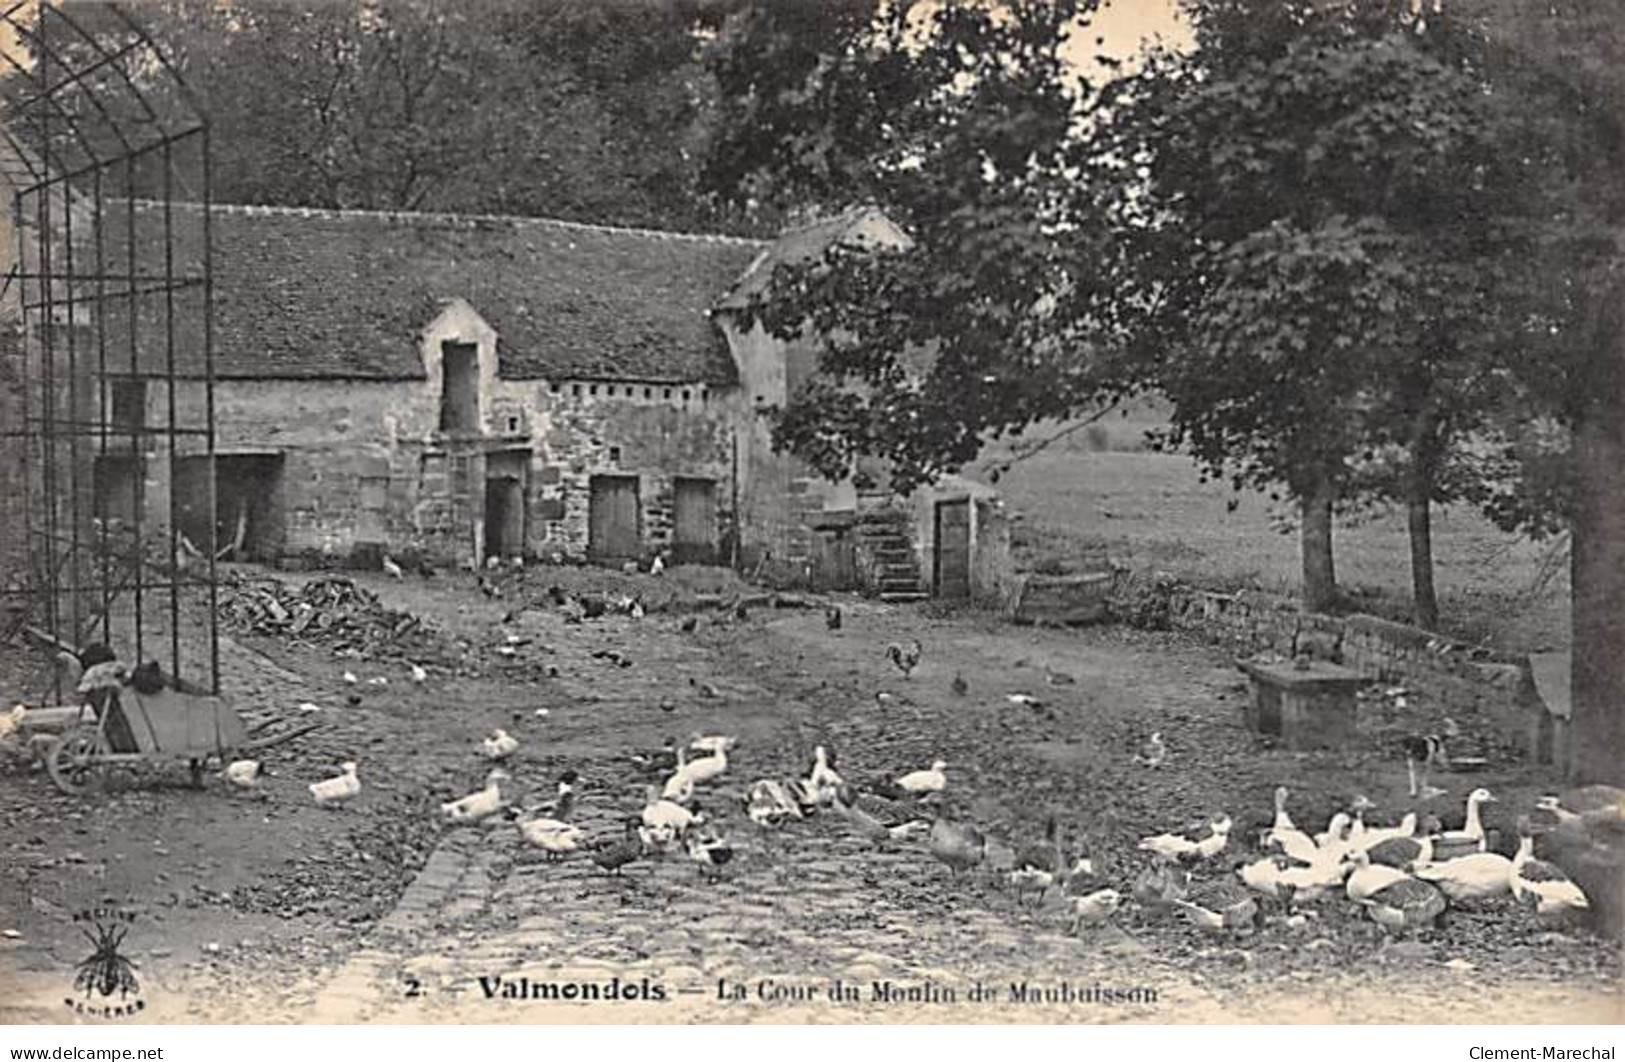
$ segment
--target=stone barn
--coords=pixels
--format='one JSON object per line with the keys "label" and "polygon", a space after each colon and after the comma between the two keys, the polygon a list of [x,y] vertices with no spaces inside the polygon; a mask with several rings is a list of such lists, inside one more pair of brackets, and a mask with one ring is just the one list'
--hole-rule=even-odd
{"label": "stone barn", "polygon": [[[812,349],[742,326],[738,310],[767,284],[777,263],[817,255],[834,240],[883,243],[903,238],[883,217],[862,211],[796,229],[771,242],[539,219],[215,205],[211,209],[215,451],[188,451],[174,477],[141,446],[141,425],[161,420],[168,397],[141,365],[109,375],[100,415],[119,444],[95,455],[94,481],[110,518],[137,504],[155,529],[172,518],[192,543],[207,540],[209,513],[192,501],[214,465],[216,542],[237,557],[287,565],[378,564],[382,554],[466,569],[496,558],[563,557],[609,563],[727,564],[780,581],[827,587],[859,587],[891,597],[993,595],[989,583],[1007,566],[980,554],[1002,546],[998,501],[984,488],[957,480],[902,500],[822,480],[790,456],[773,453],[765,408],[781,404],[815,368]],[[136,229],[162,223],[156,204],[130,205]],[[203,388],[181,386],[177,401],[201,404]],[[143,320],[134,331],[148,337],[161,323]]]}

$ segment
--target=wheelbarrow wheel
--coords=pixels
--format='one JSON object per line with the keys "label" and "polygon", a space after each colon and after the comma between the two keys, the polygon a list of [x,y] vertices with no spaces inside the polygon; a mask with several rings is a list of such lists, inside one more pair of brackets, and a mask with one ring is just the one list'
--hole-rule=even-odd
{"label": "wheelbarrow wheel", "polygon": [[52,781],[61,792],[70,795],[83,794],[101,781],[104,765],[101,761],[102,750],[97,730],[93,727],[82,727],[65,734],[51,743],[45,754],[46,766]]}

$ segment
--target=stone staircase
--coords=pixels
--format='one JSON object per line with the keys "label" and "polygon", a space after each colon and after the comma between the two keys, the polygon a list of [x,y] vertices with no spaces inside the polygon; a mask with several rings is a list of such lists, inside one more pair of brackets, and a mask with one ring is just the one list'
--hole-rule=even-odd
{"label": "stone staircase", "polygon": [[906,511],[880,509],[863,513],[855,527],[855,542],[864,566],[870,574],[869,584],[881,601],[894,602],[918,601],[930,596],[923,587],[919,559],[913,545]]}

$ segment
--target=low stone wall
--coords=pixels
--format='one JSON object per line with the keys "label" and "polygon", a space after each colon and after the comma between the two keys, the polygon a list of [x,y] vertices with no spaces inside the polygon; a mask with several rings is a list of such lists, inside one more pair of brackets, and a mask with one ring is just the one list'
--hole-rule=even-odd
{"label": "low stone wall", "polygon": [[1169,608],[1171,625],[1231,644],[1244,653],[1271,650],[1290,656],[1304,653],[1357,670],[1379,681],[1415,690],[1457,716],[1476,718],[1523,748],[1534,760],[1561,762],[1565,753],[1553,736],[1553,720],[1536,693],[1527,657],[1499,654],[1481,647],[1455,642],[1420,629],[1363,614],[1342,618],[1302,612],[1289,602],[1254,592],[1222,593],[1182,587],[1172,591]]}

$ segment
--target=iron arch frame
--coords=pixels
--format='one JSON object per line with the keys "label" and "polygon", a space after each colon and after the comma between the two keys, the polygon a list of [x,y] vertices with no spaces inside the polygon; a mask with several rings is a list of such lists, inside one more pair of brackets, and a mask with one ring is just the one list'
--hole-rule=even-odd
{"label": "iron arch frame", "polygon": [[199,692],[219,692],[215,398],[209,121],[170,57],[121,3],[13,1],[0,11],[0,120],[0,175],[11,188],[9,267],[0,296],[0,387],[10,404],[0,415],[0,491],[25,498],[23,528],[12,525],[0,555],[0,601],[13,628],[73,652],[102,641],[124,661],[158,660],[176,685]]}

